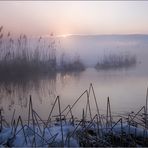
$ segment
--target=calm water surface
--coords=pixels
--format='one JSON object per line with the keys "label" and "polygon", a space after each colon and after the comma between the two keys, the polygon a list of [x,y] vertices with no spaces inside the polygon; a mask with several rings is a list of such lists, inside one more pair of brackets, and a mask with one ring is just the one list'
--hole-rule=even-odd
{"label": "calm water surface", "polygon": [[[24,82],[20,83],[16,83],[0,84],[0,106],[4,111],[5,117],[9,120],[12,115],[14,109],[16,109],[16,116],[21,115],[25,121],[27,119],[28,107],[29,95],[32,95],[33,105],[34,108],[42,118],[46,120],[56,97],[58,94],[60,97],[62,110],[69,104],[72,105],[75,101],[85,90],[89,88],[90,83],[93,84],[100,110],[102,114],[106,113],[106,105],[107,97],[110,97],[112,111],[116,113],[124,113],[132,111],[136,111],[145,104],[146,89],[148,85],[147,81],[148,79],[148,74],[143,74],[139,71],[137,67],[127,70],[119,70],[97,71],[92,68],[88,68],[83,72],[79,73],[67,74],[63,74],[59,73],[52,77],[48,77],[40,79],[36,81],[29,81],[25,83]],[[80,118],[83,109],[86,105],[86,94],[81,99],[75,106],[73,109],[73,113]],[[92,93],[91,94],[91,108],[93,113],[97,112],[96,111],[95,105]],[[54,112],[55,114],[59,112],[56,105]]]}

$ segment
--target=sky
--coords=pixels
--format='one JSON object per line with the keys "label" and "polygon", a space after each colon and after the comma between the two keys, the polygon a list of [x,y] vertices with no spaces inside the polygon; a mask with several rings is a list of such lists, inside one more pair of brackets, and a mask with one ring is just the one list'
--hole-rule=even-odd
{"label": "sky", "polygon": [[15,34],[24,33],[28,35],[49,35],[52,31],[56,35],[60,35],[65,36],[69,34],[79,34],[83,35],[104,34],[148,34],[148,1],[0,1],[0,25],[3,25],[5,29]]}

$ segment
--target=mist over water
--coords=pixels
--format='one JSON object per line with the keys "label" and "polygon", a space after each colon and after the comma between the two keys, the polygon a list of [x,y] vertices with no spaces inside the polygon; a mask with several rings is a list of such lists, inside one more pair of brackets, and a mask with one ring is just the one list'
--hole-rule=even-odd
{"label": "mist over water", "polygon": [[[12,116],[12,112],[15,107],[25,120],[27,118],[25,112],[28,108],[29,95],[32,95],[34,106],[37,111],[43,118],[43,119],[47,119],[47,116],[55,99],[56,95],[60,96],[62,104],[61,103],[62,108],[66,107],[69,104],[73,104],[76,99],[87,89],[89,88],[89,84],[92,83],[94,87],[97,99],[101,112],[104,113],[106,109],[106,101],[108,96],[110,97],[111,105],[113,112],[127,112],[132,110],[136,111],[137,110],[144,105],[145,101],[146,91],[148,84],[148,70],[147,66],[148,60],[147,56],[148,54],[148,35],[110,35],[88,36],[73,35],[66,37],[61,37],[57,38],[58,44],[56,50],[57,57],[57,61],[60,60],[60,55],[64,52],[68,59],[73,59],[77,55],[79,55],[82,62],[86,65],[87,69],[83,72],[65,73],[58,72],[57,74],[51,75],[50,74],[46,77],[41,77],[34,79],[25,81],[21,80],[20,82],[0,82],[0,108],[3,108],[5,114],[8,119]],[[96,64],[100,58],[101,58],[105,55],[111,55],[109,54],[135,55],[137,59],[137,63],[135,67],[112,70],[97,70],[93,68]],[[87,104],[83,102],[87,101],[84,96],[73,110],[76,115],[79,115],[79,112],[82,112],[82,108]],[[90,105],[94,108],[94,112],[96,111],[95,106],[93,100]]]}
{"label": "mist over water", "polygon": [[105,54],[109,55],[109,54],[113,53],[122,54],[132,54],[136,55],[139,61],[143,64],[147,61],[144,61],[147,59],[146,56],[148,52],[147,50],[148,42],[148,35],[102,35],[86,36],[75,35],[64,38],[60,38],[60,42],[62,50],[70,55],[74,54],[78,54],[87,66],[94,66],[99,58],[100,58]]}

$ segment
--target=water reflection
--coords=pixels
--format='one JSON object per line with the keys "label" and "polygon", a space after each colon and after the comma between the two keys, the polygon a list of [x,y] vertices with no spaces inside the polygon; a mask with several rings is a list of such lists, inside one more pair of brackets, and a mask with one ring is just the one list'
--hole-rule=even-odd
{"label": "water reflection", "polygon": [[[74,80],[76,82],[78,81],[80,77],[80,73],[56,73],[58,74],[43,76],[45,77],[37,77],[32,79],[26,80],[13,81],[9,82],[4,82],[4,81],[0,83],[0,107],[4,112],[6,115],[6,117],[10,117],[14,109],[17,109],[19,112],[20,114],[20,110],[26,110],[28,106],[29,96],[31,95],[33,99],[34,107],[35,105],[38,110],[40,109],[44,114],[46,108],[53,104],[54,101],[57,95],[59,95],[59,90],[62,91],[62,90],[69,82]],[[45,116],[47,115],[45,112]]]}
{"label": "water reflection", "polygon": [[35,96],[39,96],[35,98],[38,99],[39,99],[40,103],[42,103],[42,98],[45,93],[47,96],[47,90],[48,92],[48,96],[50,96],[55,95],[56,87],[56,75],[51,75],[53,76],[39,77],[41,78],[37,77],[36,79],[24,80],[8,82],[1,82],[0,85],[0,103],[3,107],[5,103],[7,105],[9,110],[13,109],[14,105],[19,105],[24,108],[27,107],[28,101],[28,96],[30,95]]}
{"label": "water reflection", "polygon": [[[61,96],[60,97],[61,103],[61,108],[64,109],[68,104],[72,105],[79,96],[89,87],[91,82],[94,86],[94,87],[100,111],[102,114],[106,113],[106,101],[108,96],[110,97],[111,105],[112,112],[117,112],[119,113],[127,111],[127,112],[132,110],[136,111],[142,106],[144,105],[145,101],[146,90],[147,86],[148,74],[144,72],[145,73],[139,71],[140,66],[133,68],[129,69],[101,71],[98,72],[95,68],[87,68],[84,72],[78,73],[58,73],[54,75],[47,76],[35,78],[31,80],[26,81],[20,80],[22,81],[13,82],[9,83],[5,82],[0,82],[0,108],[4,109],[5,116],[8,120],[12,117],[12,113],[15,108],[16,110],[16,119],[20,115],[25,120],[27,120],[28,106],[29,96],[32,96],[33,105],[34,109],[38,112],[41,117],[46,120],[57,95]],[[73,109],[73,114],[76,116],[81,116],[82,111],[86,104],[86,94],[76,105]],[[90,99],[90,103],[92,110],[92,112],[96,113],[96,109],[92,94],[91,93]],[[55,115],[58,110],[55,106]]]}
{"label": "water reflection", "polygon": [[59,74],[60,82],[62,86],[63,87],[67,85],[71,80],[75,80],[76,82],[80,80],[80,77],[82,72],[73,72],[71,73],[67,72],[65,73],[61,73]]}

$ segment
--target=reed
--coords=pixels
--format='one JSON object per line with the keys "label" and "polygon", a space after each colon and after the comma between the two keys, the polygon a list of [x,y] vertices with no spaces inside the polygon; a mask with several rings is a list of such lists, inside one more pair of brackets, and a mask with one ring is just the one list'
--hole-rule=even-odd
{"label": "reed", "polygon": [[[0,140],[0,144],[3,146],[19,146],[15,144],[16,139],[17,141],[18,136],[22,136],[21,140],[22,146],[27,146],[36,147],[40,146],[42,147],[46,146],[51,147],[64,147],[66,146],[71,147],[75,146],[72,141],[74,140],[77,144],[77,146],[88,147],[104,147],[109,146],[107,147],[117,146],[121,147],[136,146],[144,146],[144,147],[148,146],[148,139],[147,120],[146,107],[147,103],[136,112],[137,113],[132,112],[126,115],[118,115],[118,119],[115,120],[114,117],[117,117],[111,111],[110,97],[107,98],[106,115],[101,115],[99,111],[99,107],[93,86],[91,83],[89,89],[84,91],[74,102],[72,105],[67,105],[65,109],[62,110],[62,108],[59,96],[56,97],[53,105],[49,113],[48,117],[46,121],[43,120],[33,108],[33,103],[31,95],[29,99],[28,110],[28,121],[25,125],[21,116],[19,115],[18,119],[15,119],[16,110],[14,110],[11,120],[10,126],[6,124],[0,109],[0,135],[4,134],[5,129],[9,129],[11,127],[9,138],[4,140],[6,141]],[[85,108],[82,108],[82,117],[77,120],[74,118],[73,109],[74,107],[86,93],[86,98],[85,100],[86,104]],[[90,103],[93,100],[91,99],[95,100],[96,110],[96,114],[92,115]],[[58,110],[57,115],[52,116],[54,110],[57,104]],[[89,110],[90,119],[88,121],[86,118]],[[70,121],[67,116],[70,112]],[[93,94],[93,99],[90,95],[91,91]],[[53,120],[52,117],[56,117],[57,120]],[[147,101],[147,94],[146,96],[146,103]]]}
{"label": "reed", "polygon": [[72,61],[62,63],[58,64],[61,66],[58,66],[57,61],[57,51],[56,53],[57,43],[56,39],[53,35],[48,38],[41,38],[43,37],[35,38],[30,38],[28,37],[24,34],[20,34],[20,36],[18,37],[13,37],[13,36],[9,31],[8,34],[4,34],[3,27],[2,25],[0,28],[0,77],[0,81],[9,80],[9,81],[13,80],[18,79],[32,78],[36,76],[43,76],[49,74],[54,74],[57,72],[72,72],[76,71],[78,72],[82,71],[86,68],[80,59],[79,56]]}
{"label": "reed", "polygon": [[123,54],[111,54],[109,55],[104,55],[104,56],[101,60],[100,58],[98,62],[95,66],[96,69],[99,70],[103,70],[116,69],[127,68],[135,66],[137,62],[137,59],[135,55]]}

